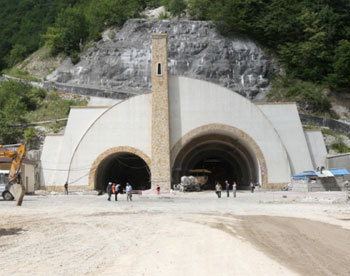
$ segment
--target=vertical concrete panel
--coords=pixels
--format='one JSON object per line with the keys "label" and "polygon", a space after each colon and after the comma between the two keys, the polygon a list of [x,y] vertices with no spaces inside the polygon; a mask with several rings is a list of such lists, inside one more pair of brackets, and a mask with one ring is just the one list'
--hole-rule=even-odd
{"label": "vertical concrete panel", "polygon": [[56,183],[57,175],[61,172],[58,168],[58,165],[61,148],[64,136],[60,135],[46,135],[43,148],[40,161],[41,170],[40,181],[40,186],[43,187],[58,185],[57,181]]}
{"label": "vertical concrete panel", "polygon": [[304,132],[307,141],[311,156],[313,164],[314,169],[315,169],[322,166],[326,167],[327,150],[325,145],[322,132],[319,130],[305,130]]}
{"label": "vertical concrete panel", "polygon": [[299,172],[313,169],[313,166],[309,150],[298,113],[297,109],[296,104],[292,103],[282,104],[273,104],[259,104],[257,105],[263,112],[268,119],[270,121],[280,137],[283,144],[288,154],[290,162],[292,174]]}

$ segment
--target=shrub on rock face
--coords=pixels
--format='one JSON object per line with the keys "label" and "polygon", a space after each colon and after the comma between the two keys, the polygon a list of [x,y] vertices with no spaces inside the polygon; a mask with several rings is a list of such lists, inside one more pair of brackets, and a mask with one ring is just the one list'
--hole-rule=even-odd
{"label": "shrub on rock face", "polygon": [[304,112],[320,114],[331,113],[331,104],[327,96],[324,92],[324,88],[322,86],[309,82],[291,79],[285,76],[280,76],[273,79],[271,91],[268,94],[268,100],[273,101],[293,101],[297,102],[300,110]]}
{"label": "shrub on rock face", "polygon": [[336,140],[336,141],[331,144],[331,148],[338,153],[343,153],[350,152],[350,147],[347,146],[342,139],[338,137]]}

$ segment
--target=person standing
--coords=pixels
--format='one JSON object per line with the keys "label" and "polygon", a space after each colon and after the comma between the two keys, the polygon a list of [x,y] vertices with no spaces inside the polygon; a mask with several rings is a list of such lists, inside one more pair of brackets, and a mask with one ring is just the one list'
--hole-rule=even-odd
{"label": "person standing", "polygon": [[227,195],[228,198],[229,196],[229,191],[230,185],[227,179],[225,182],[226,191]]}
{"label": "person standing", "polygon": [[67,196],[68,194],[68,181],[66,181],[64,185],[65,193]]}
{"label": "person standing", "polygon": [[236,195],[237,185],[235,181],[233,181],[232,186],[233,197],[236,198]]}
{"label": "person standing", "polygon": [[118,183],[115,187],[115,201],[117,201],[117,197],[120,192],[121,188],[121,184]]}
{"label": "person standing", "polygon": [[156,187],[157,194],[159,195],[160,193],[160,186],[158,184]]}
{"label": "person standing", "polygon": [[217,196],[219,197],[217,198],[221,198],[221,194],[222,186],[221,185],[217,180],[215,188]]}
{"label": "person standing", "polygon": [[106,189],[108,196],[108,201],[112,200],[111,199],[112,191],[112,182],[109,182]]}
{"label": "person standing", "polygon": [[251,193],[254,193],[255,187],[254,183],[252,181],[250,184]]}
{"label": "person standing", "polygon": [[127,200],[128,202],[129,200],[132,201],[132,187],[127,181],[126,186]]}

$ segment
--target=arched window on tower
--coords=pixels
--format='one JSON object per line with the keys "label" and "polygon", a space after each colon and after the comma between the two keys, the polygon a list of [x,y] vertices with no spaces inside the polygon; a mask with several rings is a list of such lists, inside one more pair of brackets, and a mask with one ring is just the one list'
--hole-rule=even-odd
{"label": "arched window on tower", "polygon": [[162,74],[162,72],[161,63],[158,63],[157,66],[157,76],[161,76]]}

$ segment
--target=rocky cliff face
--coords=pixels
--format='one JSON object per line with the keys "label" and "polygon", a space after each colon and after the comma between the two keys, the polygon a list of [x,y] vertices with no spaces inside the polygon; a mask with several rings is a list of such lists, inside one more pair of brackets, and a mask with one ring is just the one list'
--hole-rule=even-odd
{"label": "rocky cliff face", "polygon": [[196,21],[172,21],[128,20],[122,29],[117,32],[112,30],[100,41],[82,55],[79,63],[73,66],[68,59],[60,65],[47,79],[53,81],[71,84],[96,86],[114,90],[144,92],[151,90],[151,33],[168,33],[168,63],[170,75],[180,75],[205,80],[219,84],[252,99],[259,100],[264,99],[265,93],[269,86],[271,74],[277,67],[270,57],[256,44],[251,40],[233,37],[227,38],[219,34],[210,22]]}

